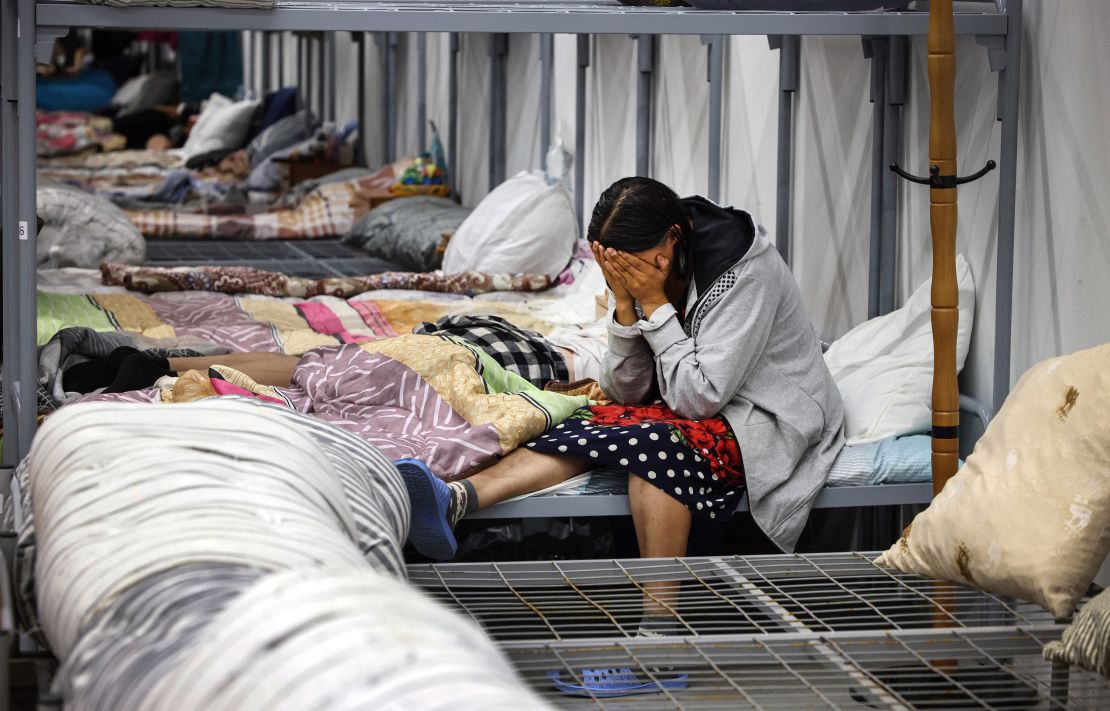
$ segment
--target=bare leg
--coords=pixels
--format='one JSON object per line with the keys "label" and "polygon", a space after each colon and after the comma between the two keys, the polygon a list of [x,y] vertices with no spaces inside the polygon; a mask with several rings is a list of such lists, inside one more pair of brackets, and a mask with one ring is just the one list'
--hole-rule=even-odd
{"label": "bare leg", "polygon": [[[647,481],[635,475],[629,475],[629,502],[640,551],[641,558],[666,558],[685,556],[691,525],[691,514],[683,504]],[[669,581],[654,581],[644,583],[644,617],[673,617],[677,608],[680,583]]]}
{"label": "bare leg", "polygon": [[486,508],[507,499],[541,490],[569,479],[590,469],[590,463],[586,460],[569,457],[547,455],[523,448],[514,451],[491,466],[467,478],[477,491],[478,508]]}
{"label": "bare leg", "polygon": [[300,359],[296,357],[275,353],[231,353],[226,355],[195,357],[169,358],[169,369],[180,373],[190,370],[205,370],[214,365],[223,365],[240,371],[260,384],[287,388],[291,384],[292,374]]}

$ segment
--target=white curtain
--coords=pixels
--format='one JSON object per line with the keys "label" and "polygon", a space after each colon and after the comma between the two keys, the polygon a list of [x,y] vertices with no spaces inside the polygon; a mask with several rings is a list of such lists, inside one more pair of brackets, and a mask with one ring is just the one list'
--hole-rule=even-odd
{"label": "white curtain", "polygon": [[[1110,7],[1104,0],[1026,0],[1024,71],[1022,81],[1014,306],[1013,380],[1038,360],[1110,340],[1110,160],[1110,134],[1104,125],[1110,112],[1110,47],[1104,41]],[[870,187],[871,106],[869,100],[869,68],[857,38],[806,38],[802,44],[800,90],[796,97],[796,129],[793,248],[795,272],[819,336],[832,340],[866,318]],[[726,79],[722,201],[749,209],[774,233],[778,82],[778,56],[761,36],[730,38]],[[706,49],[696,37],[665,37],[660,42],[656,62],[652,173],[684,194],[705,191],[707,159]],[[587,139],[585,192],[586,220],[596,196],[612,181],[635,171],[636,46],[627,35],[593,37],[587,96]],[[994,375],[994,299],[998,172],[960,190],[959,248],[971,263],[978,284],[975,333],[963,381],[965,390],[989,403]],[[488,191],[488,36],[462,36],[459,94],[460,162],[457,179],[466,204],[475,205]],[[985,50],[969,38],[958,42],[957,109],[960,165],[965,174],[999,157],[1000,125],[996,122],[997,76],[989,71]],[[521,34],[511,38],[507,69],[508,97],[507,174],[541,165],[546,146],[540,146],[538,40]],[[906,296],[931,273],[927,188],[902,185],[897,293]],[[911,48],[910,90],[905,112],[904,163],[915,172],[924,172],[927,160],[928,94],[923,41],[915,40]],[[553,126],[570,150],[574,145],[576,38],[556,36]],[[428,108],[447,140],[447,35],[430,35]],[[404,39],[398,143],[413,151],[416,125],[414,38]],[[381,77],[376,46],[368,53],[370,109],[376,107]],[[338,90],[340,118],[354,115],[354,71]],[[377,113],[370,110],[370,164],[378,164]],[[353,48],[345,36],[340,36],[340,67],[353,67]]]}

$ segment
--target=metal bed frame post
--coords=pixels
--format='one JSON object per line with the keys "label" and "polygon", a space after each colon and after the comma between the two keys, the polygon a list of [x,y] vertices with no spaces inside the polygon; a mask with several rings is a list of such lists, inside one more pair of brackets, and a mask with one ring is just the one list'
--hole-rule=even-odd
{"label": "metal bed frame post", "polygon": [[385,37],[385,56],[386,78],[384,83],[385,135],[385,162],[391,162],[396,159],[396,128],[397,59],[398,35],[394,32],[386,32]]}
{"label": "metal bed frame post", "polygon": [[647,177],[651,172],[651,158],[654,68],[656,44],[655,35],[634,35],[637,45],[637,62],[638,76],[636,96],[636,175]]}
{"label": "metal bed frame post", "polygon": [[799,89],[800,75],[800,37],[792,35],[768,37],[770,48],[779,50],[779,100],[777,142],[776,213],[776,247],[789,268],[792,263],[792,235],[794,136],[795,129],[794,114],[794,98]]}
{"label": "metal bed frame post", "polygon": [[327,111],[328,107],[326,94],[327,78],[326,73],[325,46],[327,33],[321,33],[315,42],[316,93],[317,99],[318,114],[325,120],[330,120]]}
{"label": "metal bed frame post", "polygon": [[335,32],[326,32],[322,40],[325,56],[325,69],[328,78],[325,85],[327,92],[327,110],[329,119],[334,122],[338,122],[337,105],[337,45]]}
{"label": "metal bed frame post", "polygon": [[294,32],[295,44],[295,55],[297,71],[296,73],[297,103],[298,109],[303,110],[308,109],[308,103],[305,98],[304,94],[305,80],[304,59],[304,38],[302,34],[298,32]]}
{"label": "metal bed frame post", "polygon": [[10,468],[18,463],[19,420],[15,415],[19,406],[16,397],[18,377],[15,367],[18,360],[15,353],[18,342],[18,314],[16,306],[18,302],[20,275],[18,260],[8,258],[18,252],[16,199],[18,188],[18,165],[15,154],[16,136],[18,125],[17,83],[18,79],[18,43],[16,35],[18,8],[14,2],[1,2],[0,7],[0,211],[4,258],[0,260],[2,275],[2,305],[3,365],[3,423],[6,436],[18,445],[3,447],[3,465]]}
{"label": "metal bed frame post", "polygon": [[882,313],[880,294],[882,278],[882,243],[883,189],[887,163],[882,159],[885,133],[888,46],[888,39],[884,37],[864,37],[863,42],[864,56],[871,61],[871,102],[873,106],[872,133],[872,159],[868,291],[868,319],[874,318]]}
{"label": "metal bed frame post", "polygon": [[458,113],[458,62],[460,50],[460,34],[455,32],[449,34],[448,107],[449,114],[448,123],[447,176],[455,194],[456,201],[460,198],[457,169],[458,163],[458,128],[459,124]]}
{"label": "metal bed frame post", "polygon": [[242,81],[244,92],[248,95],[252,94],[253,86],[253,58],[252,54],[253,50],[252,33],[248,31],[241,32],[242,41],[243,69]]}
{"label": "metal bed frame post", "polygon": [[489,51],[490,55],[490,123],[489,144],[490,148],[489,165],[489,189],[493,190],[504,181],[506,168],[506,59],[508,52],[508,35],[504,33],[492,33],[490,37]]}
{"label": "metal bed frame post", "polygon": [[[16,451],[20,458],[28,452],[35,432],[37,417],[37,261],[36,254],[37,232],[36,187],[36,68],[35,48],[36,6],[34,0],[18,0],[18,26],[27,30],[18,33],[16,75],[17,122],[15,136],[16,180],[14,199],[9,204],[15,206],[15,248],[18,294],[13,310],[17,325],[11,330],[15,341],[5,347],[4,355],[7,360],[15,355],[15,364],[5,363],[5,373],[14,369],[15,379],[11,382],[17,427]],[[12,443],[5,436],[5,446]],[[13,255],[7,252],[5,262]]]}
{"label": "metal bed frame post", "polygon": [[[888,165],[893,162],[900,162],[903,142],[903,107],[907,98],[908,52],[908,39],[903,36],[889,37],[886,43],[886,100],[883,107],[884,113],[882,136],[882,165]],[[897,309],[896,292],[898,234],[899,178],[889,170],[882,170],[881,211],[881,236],[879,278],[879,314],[887,314]]]}
{"label": "metal bed frame post", "polygon": [[277,61],[278,65],[277,86],[278,89],[283,89],[286,84],[286,63],[285,59],[286,39],[286,33],[282,31],[276,32],[277,46]]}
{"label": "metal bed frame post", "polygon": [[260,32],[261,57],[260,55],[261,93],[264,95],[271,91],[270,33],[267,31]]}
{"label": "metal bed frame post", "polygon": [[539,35],[541,72],[540,93],[540,130],[539,165],[546,170],[545,157],[552,140],[551,134],[553,75],[554,71],[553,62],[554,36],[549,33],[543,33]]}
{"label": "metal bed frame post", "polygon": [[1022,58],[1023,0],[1007,0],[1004,7],[1008,20],[1005,51],[1006,62],[1000,76],[1000,102],[1002,124],[998,210],[998,243],[996,257],[995,370],[993,388],[993,406],[996,411],[1000,409],[1009,391],[1011,374],[1012,314],[1018,135],[1020,78]]}
{"label": "metal bed frame post", "polygon": [[418,94],[417,99],[418,135],[418,152],[422,152],[428,148],[427,133],[428,122],[427,97],[428,68],[427,63],[427,33],[421,31],[417,36],[418,74],[417,86]]}
{"label": "metal bed frame post", "polygon": [[583,227],[584,215],[585,168],[586,154],[586,128],[587,72],[590,65],[590,53],[591,49],[590,36],[579,34],[577,38],[576,106],[575,115],[575,154],[574,158],[575,176],[574,198],[579,227]]}
{"label": "metal bed frame post", "polygon": [[357,60],[358,64],[357,71],[357,107],[358,137],[355,160],[357,165],[365,167],[368,165],[366,146],[367,140],[366,74],[366,46],[368,39],[366,32],[352,32],[352,39],[357,45]]}
{"label": "metal bed frame post", "polygon": [[719,202],[721,189],[722,147],[723,98],[725,54],[728,50],[728,37],[723,35],[703,36],[702,40],[707,48],[707,80],[709,84],[708,149],[707,196],[712,202]]}

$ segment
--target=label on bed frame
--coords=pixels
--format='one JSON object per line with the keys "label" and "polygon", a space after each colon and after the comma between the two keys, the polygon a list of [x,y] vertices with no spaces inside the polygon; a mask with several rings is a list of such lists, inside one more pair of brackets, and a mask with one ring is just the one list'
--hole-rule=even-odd
{"label": "label on bed frame", "polygon": [[24,241],[29,240],[29,230],[27,221],[18,221],[18,234],[19,240]]}

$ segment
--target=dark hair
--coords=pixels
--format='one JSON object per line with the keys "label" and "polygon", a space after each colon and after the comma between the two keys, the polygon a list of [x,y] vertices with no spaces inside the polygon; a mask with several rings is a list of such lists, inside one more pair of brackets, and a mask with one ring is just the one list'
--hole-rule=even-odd
{"label": "dark hair", "polygon": [[692,229],[690,220],[677,195],[672,189],[660,182],[646,177],[628,177],[617,181],[602,193],[593,210],[587,234],[588,241],[627,252],[640,252],[659,246],[677,224],[680,230],[679,242],[676,246],[676,266],[680,275],[686,276],[690,267],[689,248]]}

